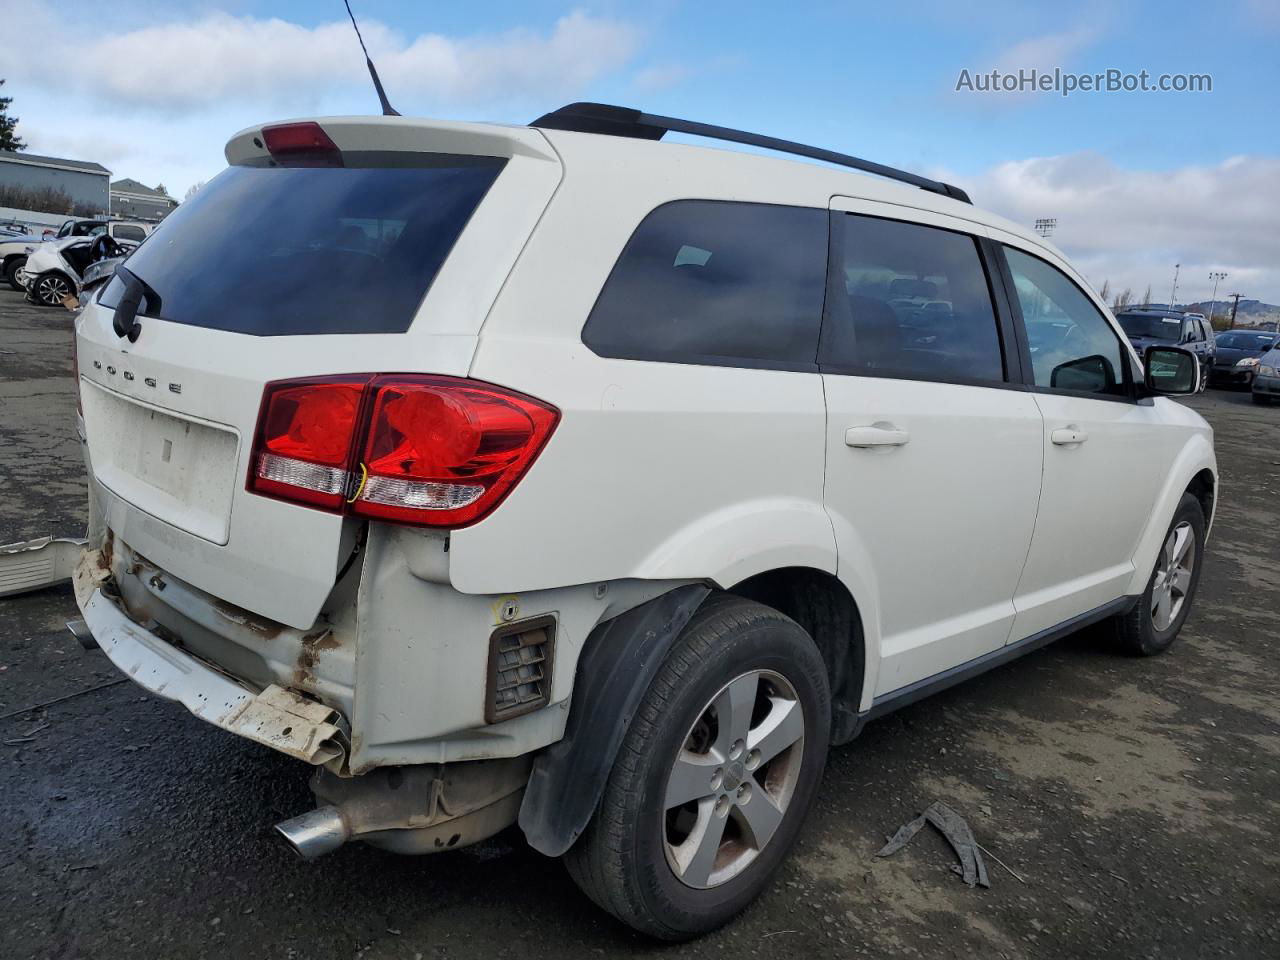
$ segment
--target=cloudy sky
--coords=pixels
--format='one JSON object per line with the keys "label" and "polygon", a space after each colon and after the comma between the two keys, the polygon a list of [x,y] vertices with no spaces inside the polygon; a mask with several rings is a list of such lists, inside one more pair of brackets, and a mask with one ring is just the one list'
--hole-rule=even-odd
{"label": "cloudy sky", "polygon": [[[534,0],[453,4],[352,0],[392,101],[405,114],[522,122],[571,99],[610,101],[806,141],[954,180],[968,188],[977,203],[1028,224],[1041,216],[1059,219],[1055,238],[1094,283],[1167,297],[1175,263],[1182,263],[1179,300],[1209,297],[1208,271],[1228,270],[1227,289],[1280,304],[1280,0],[1029,4],[1020,0],[901,0],[885,3],[656,0],[575,5]],[[222,169],[222,143],[239,128],[267,120],[310,115],[376,112],[376,103],[340,0],[184,2],[0,0],[6,32],[0,70],[30,151],[102,162],[117,176],[164,184],[176,196]],[[991,93],[955,89],[960,75],[1035,68],[1042,71],[1210,74],[1213,92]]]}

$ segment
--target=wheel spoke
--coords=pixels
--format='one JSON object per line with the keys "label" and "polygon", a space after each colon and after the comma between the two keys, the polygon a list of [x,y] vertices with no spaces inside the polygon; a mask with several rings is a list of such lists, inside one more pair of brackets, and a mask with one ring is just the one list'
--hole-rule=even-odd
{"label": "wheel spoke", "polygon": [[718,726],[718,732],[714,749],[723,756],[728,756],[731,744],[739,740],[746,740],[748,734],[759,681],[758,674],[751,673],[738,678],[728,685],[714,701]]}
{"label": "wheel spoke", "polygon": [[667,785],[664,803],[664,811],[709,796],[714,792],[711,786],[712,778],[723,760],[714,754],[698,755],[686,750],[681,753],[671,771]]}
{"label": "wheel spoke", "polygon": [[700,805],[698,822],[688,837],[676,852],[676,857],[680,875],[688,883],[699,886],[707,886],[723,838],[727,817],[714,813],[714,803],[709,800]]}
{"label": "wheel spoke", "polygon": [[1170,591],[1166,590],[1162,590],[1157,597],[1154,611],[1154,615],[1155,624],[1158,629],[1165,629],[1168,625],[1172,616],[1172,597]]}
{"label": "wheel spoke", "polygon": [[803,710],[797,701],[774,697],[770,699],[771,709],[762,722],[748,732],[746,739],[747,749],[759,752],[758,764],[764,764],[801,739],[804,733]]}
{"label": "wheel spoke", "polygon": [[1191,579],[1191,571],[1185,568],[1178,568],[1174,573],[1172,579],[1172,588],[1180,596],[1186,596],[1190,587]]}
{"label": "wheel spoke", "polygon": [[783,818],[783,812],[763,788],[756,784],[746,802],[734,807],[732,813],[750,839],[751,845],[757,850],[763,850],[777,829]]}
{"label": "wheel spoke", "polygon": [[1172,541],[1171,558],[1174,566],[1186,566],[1185,559],[1192,544],[1193,540],[1189,526],[1179,525],[1173,532]]}

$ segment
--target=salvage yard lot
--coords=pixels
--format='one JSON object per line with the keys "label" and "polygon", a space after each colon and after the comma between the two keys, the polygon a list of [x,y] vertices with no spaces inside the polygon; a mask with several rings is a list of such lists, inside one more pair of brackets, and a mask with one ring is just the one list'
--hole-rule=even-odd
{"label": "salvage yard lot", "polygon": [[[1213,391],[1189,401],[1216,429],[1223,495],[1196,607],[1169,655],[1140,661],[1113,654],[1104,629],[1094,628],[868,726],[862,738],[832,754],[820,799],[798,849],[769,892],[738,921],[702,941],[660,951],[664,955],[1011,957],[1280,957],[1280,642],[1280,408],[1253,407],[1246,393]],[[83,692],[120,676],[100,652],[83,653],[62,624],[77,615],[69,586],[0,602],[0,791],[4,812],[0,859],[0,909],[6,957],[278,957],[453,958],[642,956],[659,951],[588,904],[558,865],[525,848],[514,832],[469,850],[409,859],[352,845],[317,863],[303,864],[272,834],[271,824],[311,807],[304,765],[221,732],[126,683]],[[0,294],[0,542],[81,531],[84,519],[85,481],[75,432],[68,313],[30,307],[6,287]],[[990,854],[991,890],[968,890],[949,869],[953,857],[941,838],[927,831],[891,860],[873,859],[887,836],[938,798],[963,813]],[[78,693],[74,698],[32,711],[23,707]]]}

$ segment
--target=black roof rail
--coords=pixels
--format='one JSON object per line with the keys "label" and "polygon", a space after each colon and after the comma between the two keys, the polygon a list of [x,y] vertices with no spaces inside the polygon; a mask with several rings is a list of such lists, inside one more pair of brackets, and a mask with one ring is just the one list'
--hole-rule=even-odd
{"label": "black roof rail", "polygon": [[905,183],[970,204],[970,197],[961,188],[895,168],[818,147],[719,126],[646,113],[636,109],[589,102],[568,104],[531,122],[532,127],[656,140],[660,139],[669,131],[733,142],[811,158],[855,169]]}

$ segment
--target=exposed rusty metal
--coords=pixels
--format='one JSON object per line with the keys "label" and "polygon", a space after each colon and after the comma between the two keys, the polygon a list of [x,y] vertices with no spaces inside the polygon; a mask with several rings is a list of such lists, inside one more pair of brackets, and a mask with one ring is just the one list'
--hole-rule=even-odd
{"label": "exposed rusty metal", "polygon": [[284,626],[279,623],[257,615],[249,611],[219,599],[213,599],[212,604],[213,610],[221,617],[233,623],[246,628],[265,638],[272,638],[279,635]]}
{"label": "exposed rusty metal", "polygon": [[341,643],[329,628],[323,628],[304,635],[301,641],[301,645],[293,678],[295,685],[305,688],[313,684],[315,680],[315,669],[323,651],[337,648]]}

